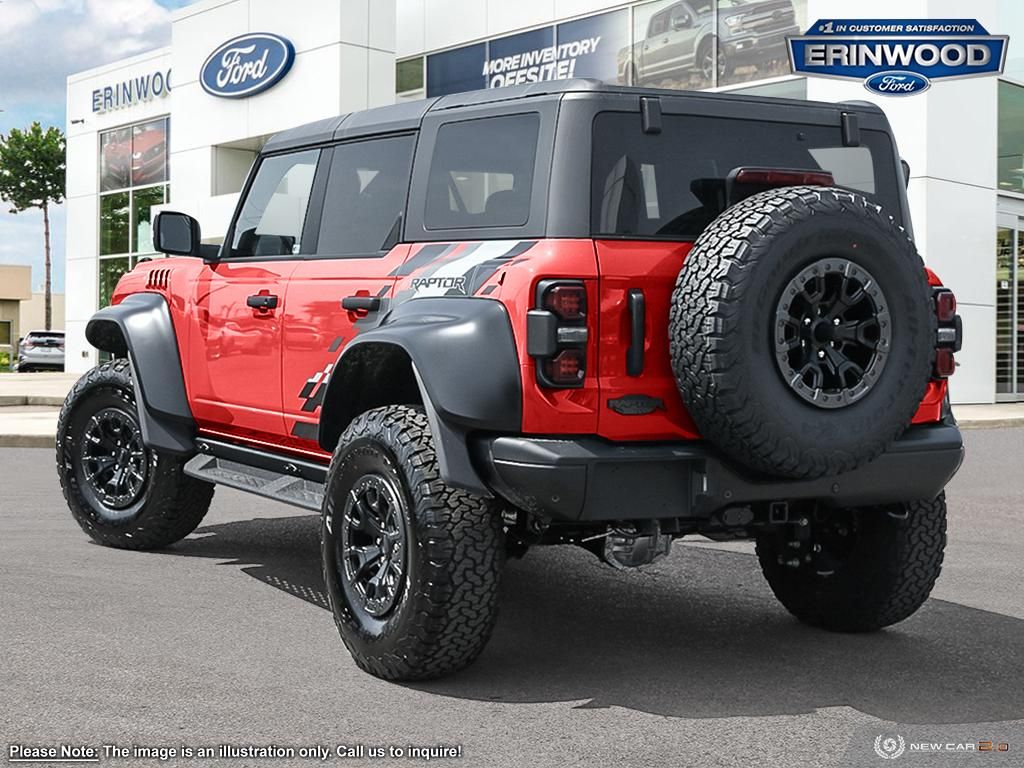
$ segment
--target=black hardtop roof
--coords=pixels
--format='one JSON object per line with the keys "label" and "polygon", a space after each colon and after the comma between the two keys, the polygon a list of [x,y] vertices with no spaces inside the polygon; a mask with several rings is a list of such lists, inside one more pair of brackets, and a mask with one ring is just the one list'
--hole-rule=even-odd
{"label": "black hardtop roof", "polygon": [[591,79],[571,79],[472,91],[372,108],[317,121],[286,130],[272,136],[262,149],[267,153],[375,134],[398,132],[418,129],[424,116],[430,112],[518,100],[548,98],[559,99],[568,94],[655,96],[660,98],[729,101],[738,103],[787,105],[797,109],[827,109],[882,114],[882,109],[866,101],[832,103],[749,95],[732,92],[691,91],[614,85]]}

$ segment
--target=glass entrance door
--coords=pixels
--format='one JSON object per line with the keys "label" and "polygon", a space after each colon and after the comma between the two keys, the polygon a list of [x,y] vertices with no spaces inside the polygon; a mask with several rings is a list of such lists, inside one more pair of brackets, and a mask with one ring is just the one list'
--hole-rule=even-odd
{"label": "glass entrance door", "polygon": [[996,394],[999,401],[1024,400],[1024,218],[1006,222],[1001,216],[1001,222],[1008,225],[997,227],[996,258]]}

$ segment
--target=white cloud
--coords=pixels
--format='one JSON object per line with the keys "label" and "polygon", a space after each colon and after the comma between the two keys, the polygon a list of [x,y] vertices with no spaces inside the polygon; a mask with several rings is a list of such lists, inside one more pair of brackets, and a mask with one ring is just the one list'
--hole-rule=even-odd
{"label": "white cloud", "polygon": [[170,12],[154,0],[5,0],[0,6],[0,106],[8,110],[22,102],[63,101],[67,75],[167,44],[170,37]]}

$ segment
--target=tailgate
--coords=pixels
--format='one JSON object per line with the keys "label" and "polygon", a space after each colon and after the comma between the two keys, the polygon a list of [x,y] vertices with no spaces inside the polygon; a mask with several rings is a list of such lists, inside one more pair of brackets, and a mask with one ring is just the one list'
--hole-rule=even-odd
{"label": "tailgate", "polygon": [[[671,369],[668,336],[668,315],[671,296],[680,267],[693,244],[684,242],[599,240],[595,243],[598,259],[599,283],[599,350],[598,369],[601,406],[599,410],[598,433],[609,440],[659,440],[696,438],[698,433],[680,398]],[[644,309],[642,329],[638,327],[633,315],[640,303]],[[630,362],[630,348],[635,351]],[[642,347],[642,358],[636,352]]]}

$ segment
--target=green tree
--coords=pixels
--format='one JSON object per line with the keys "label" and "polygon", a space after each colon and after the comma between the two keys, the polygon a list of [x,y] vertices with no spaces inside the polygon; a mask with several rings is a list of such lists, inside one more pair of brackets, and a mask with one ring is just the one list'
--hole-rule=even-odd
{"label": "green tree", "polygon": [[16,214],[34,208],[40,208],[43,214],[44,228],[45,284],[45,328],[50,331],[52,322],[50,223],[49,216],[50,206],[60,204],[64,197],[66,162],[66,143],[63,131],[53,126],[45,130],[35,121],[30,128],[24,131],[13,128],[7,136],[0,135],[0,198],[11,205],[10,213]]}

